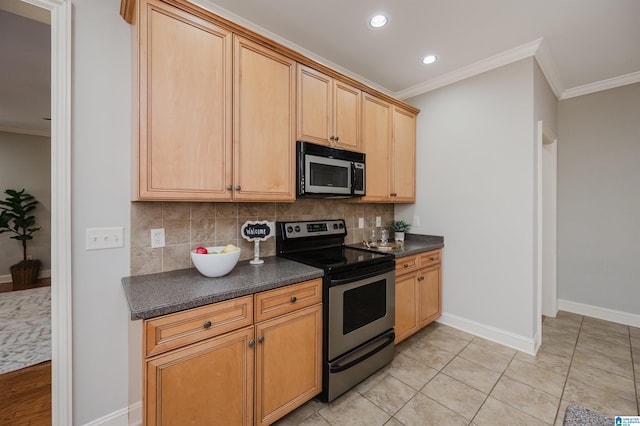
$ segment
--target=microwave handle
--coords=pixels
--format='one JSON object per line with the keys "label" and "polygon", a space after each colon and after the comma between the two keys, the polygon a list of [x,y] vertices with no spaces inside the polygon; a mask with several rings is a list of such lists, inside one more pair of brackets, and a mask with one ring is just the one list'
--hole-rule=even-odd
{"label": "microwave handle", "polygon": [[356,170],[355,163],[352,161],[350,166],[351,170],[351,183],[350,187],[351,195],[354,196],[355,194],[355,186],[356,174]]}

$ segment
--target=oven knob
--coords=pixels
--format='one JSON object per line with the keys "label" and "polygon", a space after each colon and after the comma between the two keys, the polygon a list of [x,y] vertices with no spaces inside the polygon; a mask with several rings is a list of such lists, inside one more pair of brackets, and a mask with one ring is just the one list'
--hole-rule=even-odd
{"label": "oven knob", "polygon": [[287,226],[286,230],[288,234],[289,233],[292,233],[293,231],[293,227],[291,226]]}
{"label": "oven knob", "polygon": [[295,232],[300,232],[301,229],[300,226],[295,226]]}
{"label": "oven knob", "polygon": [[344,224],[342,223],[343,222],[339,223],[339,228],[342,229],[344,228]]}
{"label": "oven knob", "polygon": [[336,223],[333,224],[333,229],[337,229],[336,230],[338,229],[338,224]]}

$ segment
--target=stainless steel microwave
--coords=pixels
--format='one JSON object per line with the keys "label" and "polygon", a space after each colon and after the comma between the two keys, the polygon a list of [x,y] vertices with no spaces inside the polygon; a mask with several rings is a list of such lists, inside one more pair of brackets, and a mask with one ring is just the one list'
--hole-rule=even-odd
{"label": "stainless steel microwave", "polygon": [[307,142],[297,141],[297,197],[329,197],[334,198],[359,197],[365,195],[366,179],[365,154],[331,147],[314,144]]}

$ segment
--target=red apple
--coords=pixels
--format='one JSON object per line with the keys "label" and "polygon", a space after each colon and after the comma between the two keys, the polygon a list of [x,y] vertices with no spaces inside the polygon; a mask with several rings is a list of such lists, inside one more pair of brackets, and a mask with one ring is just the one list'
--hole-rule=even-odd
{"label": "red apple", "polygon": [[194,253],[201,254],[208,254],[208,252],[207,248],[201,246],[194,249]]}

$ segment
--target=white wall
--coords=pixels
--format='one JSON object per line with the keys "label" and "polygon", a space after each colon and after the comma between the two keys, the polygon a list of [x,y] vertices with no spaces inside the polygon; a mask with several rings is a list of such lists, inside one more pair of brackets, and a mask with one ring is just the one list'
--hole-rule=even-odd
{"label": "white wall", "polygon": [[470,328],[478,326],[476,331],[531,352],[534,334],[533,315],[533,163],[533,59],[529,58],[407,100],[421,110],[417,122],[417,202],[413,205],[396,205],[396,217],[411,221],[414,215],[420,216],[422,226],[411,228],[414,233],[443,235],[445,239],[443,262],[443,321],[454,319]]}
{"label": "white wall", "polygon": [[85,251],[85,231],[87,227],[125,226],[125,237],[129,235],[130,205],[130,151],[131,147],[132,71],[131,57],[132,29],[119,15],[120,0],[73,0],[72,83],[72,168],[71,172],[72,202],[73,394],[74,424],[82,425],[128,407],[128,324],[129,312],[120,281],[122,277],[129,275],[129,242],[125,241],[126,248]]}
{"label": "white wall", "polygon": [[[0,132],[0,199],[6,199],[5,189],[13,189],[20,190],[24,189],[36,198],[38,203],[33,213],[36,218],[36,226],[43,228],[33,234],[33,239],[27,242],[27,254],[41,261],[41,270],[48,277],[51,266],[51,191],[50,138],[39,136]],[[23,257],[22,246],[21,242],[10,238],[16,234],[4,233],[0,235],[0,282],[11,282],[10,266],[21,261]]]}
{"label": "white wall", "polygon": [[633,314],[640,316],[640,84],[634,84],[561,101],[558,108],[558,294],[562,300]]}

